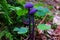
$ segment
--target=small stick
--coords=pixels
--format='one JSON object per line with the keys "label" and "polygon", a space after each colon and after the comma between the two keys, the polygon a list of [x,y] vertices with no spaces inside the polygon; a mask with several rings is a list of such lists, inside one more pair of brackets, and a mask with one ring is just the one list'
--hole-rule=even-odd
{"label": "small stick", "polygon": [[42,20],[40,23],[41,25],[43,23],[47,16],[47,14]]}

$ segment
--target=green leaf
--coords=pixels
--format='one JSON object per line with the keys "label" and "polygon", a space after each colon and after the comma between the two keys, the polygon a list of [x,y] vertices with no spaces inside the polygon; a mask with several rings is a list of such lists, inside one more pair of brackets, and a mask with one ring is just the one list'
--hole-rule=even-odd
{"label": "green leaf", "polygon": [[18,16],[21,16],[26,14],[27,13],[27,9],[23,9],[25,8],[21,9],[20,7],[15,7],[16,12]]}
{"label": "green leaf", "polygon": [[19,29],[20,28],[16,27],[12,30],[15,31],[19,31]]}
{"label": "green leaf", "polygon": [[15,7],[10,5],[11,6],[9,6],[11,11],[15,10]]}
{"label": "green leaf", "polygon": [[19,17],[22,13],[21,14],[22,9],[19,7],[15,7],[16,12]]}
{"label": "green leaf", "polygon": [[35,16],[40,17],[40,16],[44,16],[47,15],[43,12],[40,11],[36,13]]}
{"label": "green leaf", "polygon": [[13,31],[17,31],[18,34],[24,34],[28,32],[28,28],[24,27],[20,27],[22,28],[15,27]]}
{"label": "green leaf", "polygon": [[13,38],[10,32],[7,31],[6,33],[6,37],[10,39],[8,40],[13,40]]}
{"label": "green leaf", "polygon": [[53,6],[48,6],[49,9],[53,9]]}
{"label": "green leaf", "polygon": [[47,30],[51,29],[51,27],[44,24],[39,24],[37,27],[38,29],[43,30]]}
{"label": "green leaf", "polygon": [[2,7],[2,10],[5,12],[4,17],[5,15],[5,20],[7,24],[12,24],[12,18],[11,20],[9,13],[10,15],[9,6],[6,0],[0,0],[0,3]]}
{"label": "green leaf", "polygon": [[49,15],[53,15],[53,13],[51,11],[47,13]]}
{"label": "green leaf", "polygon": [[26,0],[16,0],[17,2],[23,5],[24,3],[25,5]]}
{"label": "green leaf", "polygon": [[27,9],[23,9],[22,11],[24,16],[25,15],[29,12],[28,11]]}
{"label": "green leaf", "polygon": [[[34,4],[35,9],[36,8],[40,6],[44,6],[46,5],[45,4],[41,2],[39,3]],[[43,5],[43,4],[44,4],[44,5]]]}
{"label": "green leaf", "polygon": [[48,13],[50,12],[48,8],[45,8],[41,6],[36,8],[38,10],[35,15],[36,16],[41,17],[39,16],[44,16]]}
{"label": "green leaf", "polygon": [[1,38],[1,37],[6,36],[6,38],[9,38],[9,40],[13,40],[13,36],[12,38],[13,34],[12,36],[10,32],[9,32],[5,29],[1,32],[0,33],[0,40]]}
{"label": "green leaf", "polygon": [[28,28],[24,27],[21,27],[19,31],[18,30],[18,34],[24,34],[28,32]]}
{"label": "green leaf", "polygon": [[2,7],[1,9],[2,5],[0,3],[0,10],[2,10]]}
{"label": "green leaf", "polygon": [[0,40],[2,36],[4,36],[6,31],[2,31],[1,33],[0,31]]}

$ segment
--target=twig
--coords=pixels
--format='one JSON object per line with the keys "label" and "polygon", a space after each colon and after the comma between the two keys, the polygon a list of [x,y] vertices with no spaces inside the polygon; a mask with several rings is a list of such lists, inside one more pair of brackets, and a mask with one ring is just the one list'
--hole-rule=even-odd
{"label": "twig", "polygon": [[40,23],[40,24],[43,23],[47,16],[47,14],[42,20]]}
{"label": "twig", "polygon": [[28,40],[29,36],[29,34],[26,39],[23,40]]}

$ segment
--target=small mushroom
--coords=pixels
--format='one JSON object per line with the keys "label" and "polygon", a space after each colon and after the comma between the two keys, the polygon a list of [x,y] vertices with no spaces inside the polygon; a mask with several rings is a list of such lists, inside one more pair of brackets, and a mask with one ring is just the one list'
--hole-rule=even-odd
{"label": "small mushroom", "polygon": [[27,9],[32,8],[33,8],[33,4],[29,2],[28,1],[25,5],[25,8],[29,8]]}
{"label": "small mushroom", "polygon": [[29,14],[33,14],[38,10],[34,8],[33,8],[31,9]]}

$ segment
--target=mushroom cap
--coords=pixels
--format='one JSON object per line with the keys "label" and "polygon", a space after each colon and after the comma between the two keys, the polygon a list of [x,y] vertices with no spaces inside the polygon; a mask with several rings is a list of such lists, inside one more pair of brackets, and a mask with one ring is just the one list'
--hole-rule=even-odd
{"label": "mushroom cap", "polygon": [[27,2],[25,5],[25,8],[33,8],[33,4],[31,2]]}
{"label": "mushroom cap", "polygon": [[33,14],[38,11],[36,10],[38,9],[32,8],[29,13],[29,14]]}

